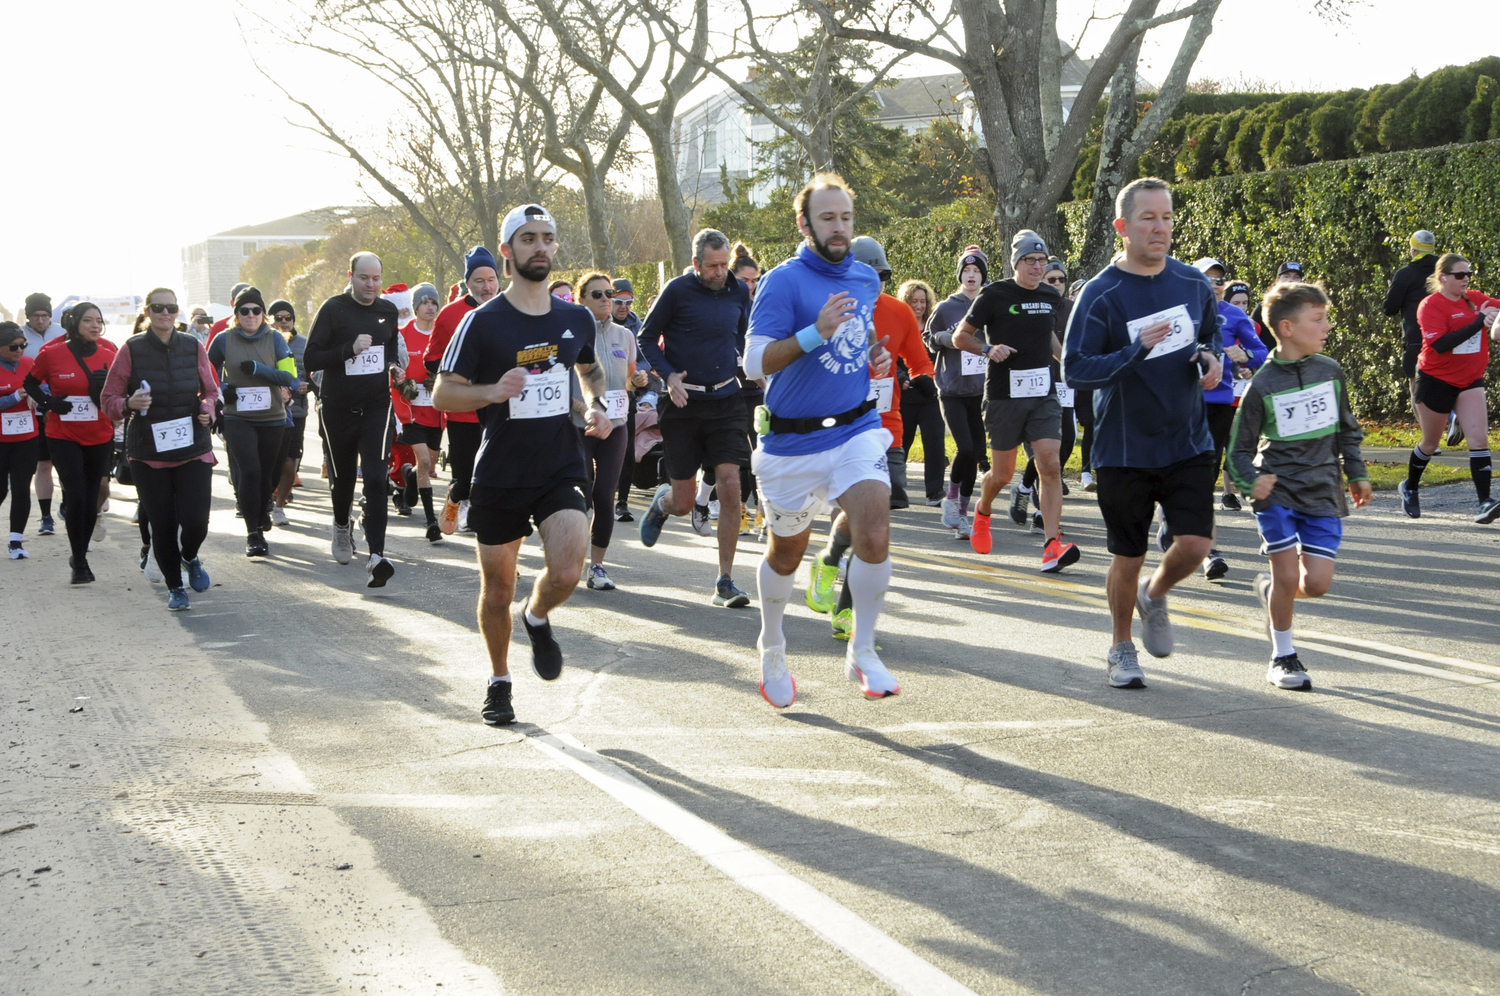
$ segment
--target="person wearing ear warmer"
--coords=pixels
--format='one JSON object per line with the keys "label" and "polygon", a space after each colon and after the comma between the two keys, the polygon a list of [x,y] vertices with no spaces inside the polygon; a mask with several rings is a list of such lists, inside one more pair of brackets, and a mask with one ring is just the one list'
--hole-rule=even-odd
{"label": "person wearing ear warmer", "polygon": [[223,398],[223,439],[237,472],[236,501],[247,530],[246,557],[266,556],[270,550],[263,534],[272,527],[271,492],[280,475],[280,458],[287,420],[284,389],[290,389],[297,381],[297,367],[286,340],[265,321],[265,304],[259,290],[251,286],[240,292],[234,303],[233,325],[209,344],[208,358],[221,383]]}

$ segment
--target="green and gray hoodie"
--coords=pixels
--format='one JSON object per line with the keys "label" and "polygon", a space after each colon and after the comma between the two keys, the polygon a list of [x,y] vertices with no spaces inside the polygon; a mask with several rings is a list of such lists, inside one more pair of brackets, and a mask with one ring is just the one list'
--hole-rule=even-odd
{"label": "green and gray hoodie", "polygon": [[1228,462],[1230,475],[1243,494],[1250,495],[1257,475],[1274,474],[1278,480],[1267,499],[1252,502],[1256,512],[1276,504],[1312,516],[1348,516],[1343,477],[1352,482],[1369,479],[1360,448],[1363,432],[1351,409],[1345,379],[1338,361],[1319,353],[1294,361],[1281,360],[1274,354],[1257,372],[1239,406]]}

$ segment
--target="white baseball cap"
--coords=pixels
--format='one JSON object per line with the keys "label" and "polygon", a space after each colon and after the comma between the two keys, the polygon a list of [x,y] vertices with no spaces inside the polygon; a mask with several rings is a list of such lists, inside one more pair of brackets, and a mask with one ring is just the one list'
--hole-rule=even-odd
{"label": "white baseball cap", "polygon": [[1201,272],[1207,273],[1208,269],[1218,268],[1227,275],[1228,269],[1225,264],[1218,260],[1210,257],[1203,257],[1194,262],[1192,265]]}
{"label": "white baseball cap", "polygon": [[538,204],[529,204],[515,207],[505,217],[502,224],[501,243],[509,243],[515,232],[525,225],[531,222],[542,222],[552,227],[556,232],[556,224],[554,219],[546,209]]}

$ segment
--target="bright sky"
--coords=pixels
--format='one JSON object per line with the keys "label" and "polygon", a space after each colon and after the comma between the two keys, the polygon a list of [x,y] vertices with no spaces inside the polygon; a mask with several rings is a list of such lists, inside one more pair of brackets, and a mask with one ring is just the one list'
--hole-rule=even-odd
{"label": "bright sky", "polygon": [[[0,302],[15,313],[27,293],[118,295],[181,284],[180,249],[222,230],[360,199],[357,169],[285,120],[300,113],[254,71],[237,29],[233,0],[202,0],[189,4],[164,0],[70,0],[66,3],[17,3],[7,7],[6,37],[29,41],[7,46],[10,153],[0,167]],[[1366,87],[1500,52],[1500,3],[1464,3],[1462,15],[1438,16],[1442,8],[1414,7],[1409,0],[1370,0],[1356,8],[1350,25],[1336,29],[1315,18],[1310,0],[1226,0],[1193,77],[1262,77],[1294,90]],[[272,52],[261,55],[264,66],[294,82],[340,126],[370,130],[384,97],[376,92],[354,95],[344,73],[307,62],[300,52]],[[1092,2],[1062,0],[1064,36],[1071,40]],[[1171,49],[1142,73],[1158,81],[1168,70]],[[1097,23],[1083,44],[1085,54],[1107,34]],[[911,74],[945,71],[942,67],[919,66]]]}

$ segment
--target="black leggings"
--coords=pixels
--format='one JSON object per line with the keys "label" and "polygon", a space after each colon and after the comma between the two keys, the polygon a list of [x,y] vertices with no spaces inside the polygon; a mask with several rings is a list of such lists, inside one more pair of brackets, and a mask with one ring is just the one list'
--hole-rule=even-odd
{"label": "black leggings", "polygon": [[583,436],[585,456],[590,475],[591,503],[593,518],[591,529],[591,542],[594,547],[608,548],[614,527],[613,503],[625,451],[631,447],[632,441],[625,425],[614,428],[606,439]]}
{"label": "black leggings", "polygon": [[627,503],[636,465],[634,441],[636,422],[636,401],[632,393],[629,397],[629,404],[626,425],[616,430],[611,434],[625,432],[627,442],[622,458],[615,499],[616,503],[622,505]]}
{"label": "black leggings", "polygon": [[457,422],[449,421],[447,425],[448,441],[448,458],[451,480],[446,498],[457,502],[469,499],[475,462],[483,431],[482,425],[477,423]]}
{"label": "black leggings", "polygon": [[1095,415],[1092,390],[1080,390],[1075,391],[1075,411],[1078,423],[1082,430],[1079,441],[1082,471],[1092,471],[1091,455],[1095,426]]}
{"label": "black leggings", "polygon": [[283,424],[253,423],[231,416],[223,418],[223,436],[226,448],[236,468],[237,478],[235,486],[237,507],[243,517],[248,535],[266,529],[271,494],[280,477],[280,456],[286,428]]}
{"label": "black leggings", "polygon": [[1208,423],[1215,449],[1215,467],[1221,470],[1224,466],[1225,455],[1238,407],[1231,404],[1206,403]]}
{"label": "black leggings", "polygon": [[22,441],[6,443],[0,441],[0,503],[4,502],[8,488],[12,501],[10,511],[10,533],[23,535],[31,509],[31,484],[38,463],[39,445],[37,437]]}
{"label": "black leggings", "polygon": [[930,500],[941,499],[944,495],[943,483],[944,471],[948,462],[946,452],[945,429],[941,407],[937,400],[918,400],[910,404],[904,392],[901,407],[903,430],[902,448],[908,455],[919,430],[924,449],[924,486],[926,498]]}
{"label": "black leggings", "polygon": [[107,472],[113,449],[113,441],[90,446],[83,445],[71,440],[50,437],[48,445],[53,465],[57,472],[67,506],[66,529],[74,564],[86,562],[88,544],[98,519],[98,502],[101,480]]}
{"label": "black leggings", "polygon": [[140,501],[142,526],[149,523],[153,555],[168,588],[182,587],[181,563],[195,559],[208,532],[211,501],[212,464],[196,459],[173,467],[153,468],[138,460],[130,460],[130,467]]}
{"label": "black leggings", "polygon": [[[1076,442],[1076,431],[1074,419],[1074,408],[1062,408],[1059,467],[1065,467],[1070,458]],[[1027,444],[1028,463],[1022,477],[1022,486],[1028,490],[1036,488],[1038,472],[1031,445]]]}
{"label": "black leggings", "polygon": [[390,404],[364,410],[325,408],[320,411],[320,426],[328,453],[333,512],[336,524],[348,524],[355,488],[362,474],[364,504],[362,527],[371,555],[383,555],[389,503],[387,486],[389,451]]}
{"label": "black leggings", "polygon": [[943,419],[957,447],[950,471],[950,481],[959,486],[960,494],[965,497],[972,496],[981,456],[988,458],[986,439],[982,416],[982,400],[981,396],[963,397],[944,396],[940,400]]}

